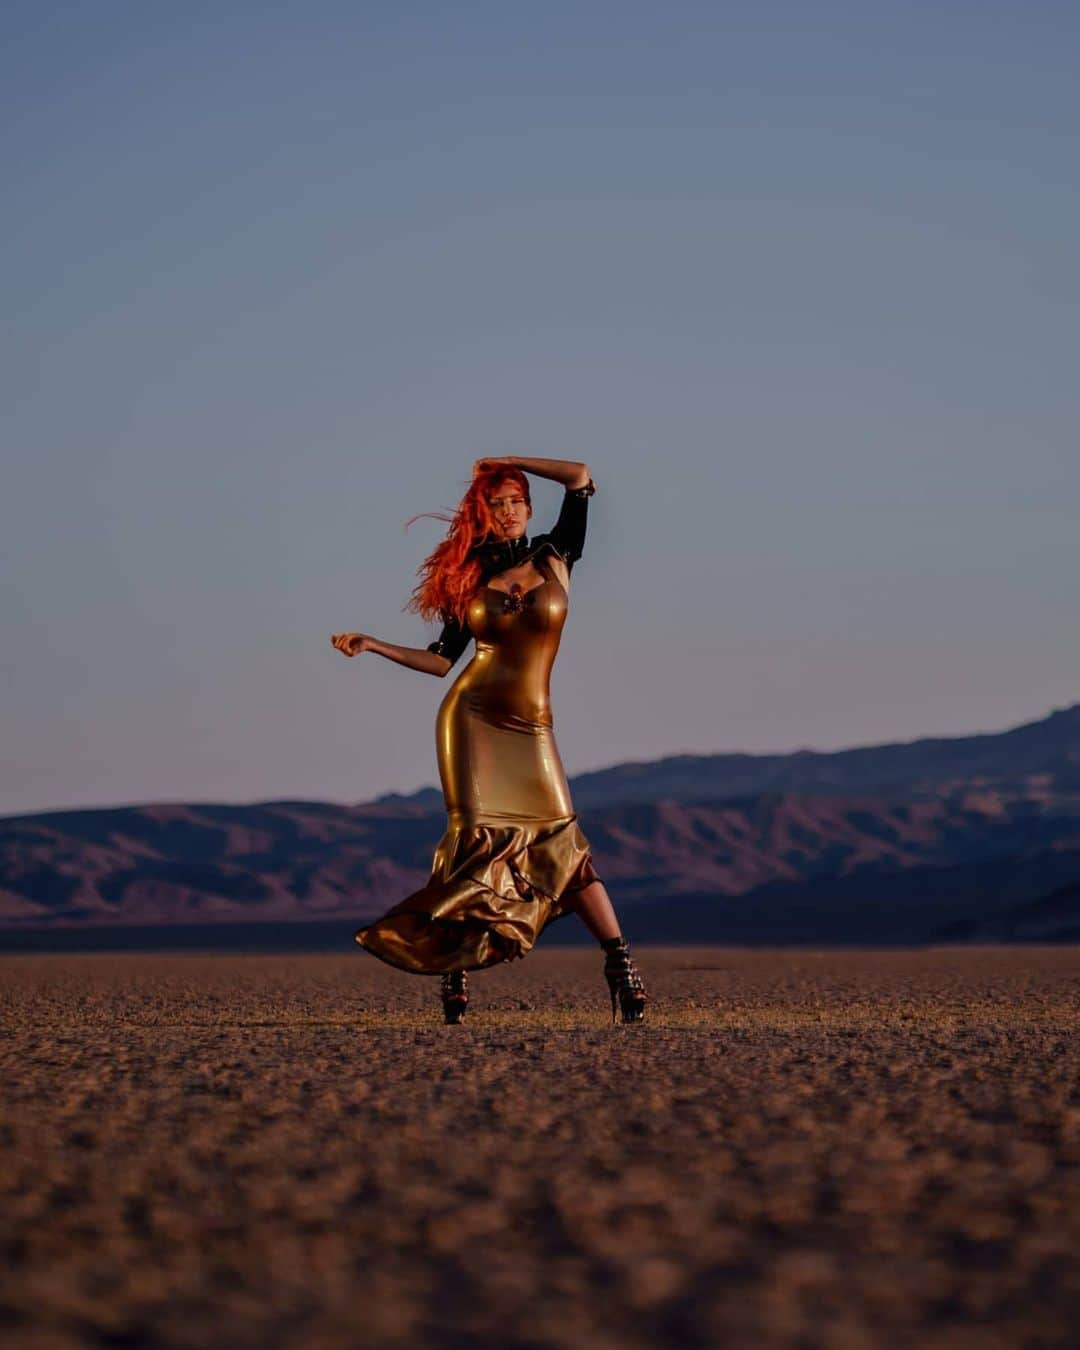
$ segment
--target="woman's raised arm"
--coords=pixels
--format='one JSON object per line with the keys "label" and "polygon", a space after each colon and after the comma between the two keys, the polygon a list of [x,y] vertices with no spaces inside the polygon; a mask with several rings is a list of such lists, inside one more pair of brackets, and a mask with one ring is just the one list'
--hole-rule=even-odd
{"label": "woman's raised arm", "polygon": [[485,469],[498,466],[518,469],[562,484],[569,489],[585,488],[591,480],[587,464],[577,461],[516,456],[481,458],[475,462],[473,468],[474,477]]}

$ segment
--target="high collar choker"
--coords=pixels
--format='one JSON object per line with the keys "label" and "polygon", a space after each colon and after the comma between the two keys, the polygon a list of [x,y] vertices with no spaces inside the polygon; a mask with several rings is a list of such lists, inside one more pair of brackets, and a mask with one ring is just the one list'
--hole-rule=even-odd
{"label": "high collar choker", "polygon": [[490,535],[472,548],[470,556],[480,561],[484,576],[494,575],[521,563],[531,553],[531,546],[527,535],[514,539],[502,540]]}

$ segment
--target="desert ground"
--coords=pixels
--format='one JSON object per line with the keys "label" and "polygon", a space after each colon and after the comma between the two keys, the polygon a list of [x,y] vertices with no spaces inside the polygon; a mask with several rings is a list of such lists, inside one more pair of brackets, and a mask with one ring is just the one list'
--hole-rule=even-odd
{"label": "desert ground", "polygon": [[653,1000],[645,1026],[613,1027],[595,953],[541,948],[523,962],[472,977],[473,1006],[462,1027],[441,1025],[437,980],[398,974],[358,950],[323,956],[101,955],[0,957],[3,1065],[0,1131],[0,1337],[7,1348],[119,1347],[550,1347],[1002,1347],[1075,1345],[1080,1314],[1080,1099],[1077,1094],[1080,950],[1043,948],[838,951],[639,948]]}

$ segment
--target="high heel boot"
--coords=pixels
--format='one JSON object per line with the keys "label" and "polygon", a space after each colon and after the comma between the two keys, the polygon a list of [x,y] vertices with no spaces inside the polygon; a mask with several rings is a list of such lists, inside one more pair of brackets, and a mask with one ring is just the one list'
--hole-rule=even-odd
{"label": "high heel boot", "polygon": [[447,1024],[459,1024],[462,1020],[469,1001],[467,973],[462,970],[445,972],[441,978],[441,991],[444,1019]]}
{"label": "high heel boot", "polygon": [[601,943],[606,954],[604,973],[611,996],[613,1024],[617,1022],[619,1013],[623,1023],[638,1023],[644,1020],[645,1006],[648,999],[642,979],[629,952],[629,944],[624,938],[620,937]]}

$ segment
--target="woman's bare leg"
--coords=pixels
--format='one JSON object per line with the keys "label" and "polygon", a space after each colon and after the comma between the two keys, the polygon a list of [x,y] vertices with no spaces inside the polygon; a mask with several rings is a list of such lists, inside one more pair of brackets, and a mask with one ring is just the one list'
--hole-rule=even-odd
{"label": "woman's bare leg", "polygon": [[629,944],[622,936],[618,920],[603,882],[597,880],[573,894],[573,907],[605,953],[604,974],[611,995],[613,1023],[621,1015],[623,1023],[643,1021],[647,996],[643,982],[629,951]]}
{"label": "woman's bare leg", "polygon": [[601,943],[619,938],[621,934],[620,926],[608,893],[602,882],[598,880],[591,883],[574,894],[574,910],[581,918],[593,936]]}

